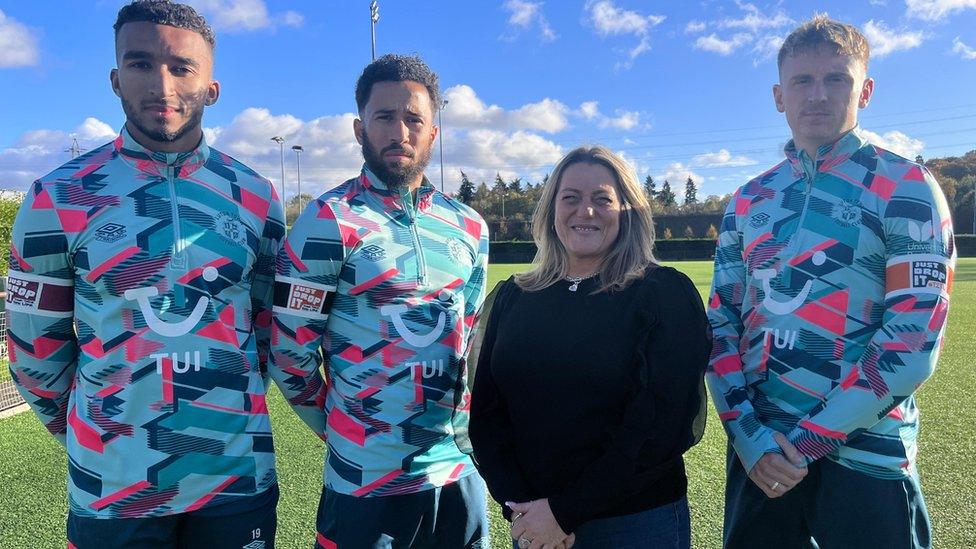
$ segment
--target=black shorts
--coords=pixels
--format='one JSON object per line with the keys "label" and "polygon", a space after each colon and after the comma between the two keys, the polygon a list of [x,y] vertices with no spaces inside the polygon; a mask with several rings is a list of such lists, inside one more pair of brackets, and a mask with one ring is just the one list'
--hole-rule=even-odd
{"label": "black shorts", "polygon": [[123,519],[105,519],[81,517],[69,511],[67,523],[68,549],[157,549],[161,548],[186,549],[273,549],[277,522],[276,509],[279,495],[278,487],[274,486],[265,492],[252,497],[255,507],[246,504],[240,512],[241,505],[206,508],[191,512],[158,517]]}
{"label": "black shorts", "polygon": [[336,493],[326,487],[322,491],[317,516],[316,549],[357,549],[361,548],[382,549],[477,549],[489,547],[486,495],[484,482],[478,474],[471,474],[452,484],[412,494],[377,497],[358,497]]}

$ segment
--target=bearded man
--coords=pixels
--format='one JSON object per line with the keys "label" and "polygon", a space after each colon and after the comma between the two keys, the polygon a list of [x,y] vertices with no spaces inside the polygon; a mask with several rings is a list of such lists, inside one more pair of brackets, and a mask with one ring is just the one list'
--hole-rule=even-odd
{"label": "bearded man", "polygon": [[481,547],[487,542],[486,490],[469,457],[459,449],[454,436],[468,410],[464,362],[470,337],[485,294],[488,241],[487,225],[473,209],[435,190],[424,175],[438,131],[433,119],[440,103],[438,78],[420,58],[386,55],[367,66],[356,84],[358,115],[353,128],[366,162],[360,174],[319,197],[307,207],[293,226],[278,256],[274,303],[272,375],[296,412],[327,444],[324,486],[318,509],[316,547],[409,547],[442,548]]}

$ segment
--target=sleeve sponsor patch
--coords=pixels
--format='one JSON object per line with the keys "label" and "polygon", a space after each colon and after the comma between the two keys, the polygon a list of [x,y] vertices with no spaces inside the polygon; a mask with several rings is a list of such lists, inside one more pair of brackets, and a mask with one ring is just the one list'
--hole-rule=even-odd
{"label": "sleeve sponsor patch", "polygon": [[6,293],[6,305],[9,310],[53,317],[73,317],[73,282],[61,279],[11,271],[8,277]]}
{"label": "sleeve sponsor patch", "polygon": [[888,262],[886,270],[886,294],[909,292],[914,293],[948,293],[951,289],[953,270],[948,258],[942,256],[925,254],[900,257]]}
{"label": "sleeve sponsor patch", "polygon": [[275,284],[273,306],[274,313],[294,315],[314,319],[326,319],[332,304],[336,287],[314,283],[287,277],[276,277]]}

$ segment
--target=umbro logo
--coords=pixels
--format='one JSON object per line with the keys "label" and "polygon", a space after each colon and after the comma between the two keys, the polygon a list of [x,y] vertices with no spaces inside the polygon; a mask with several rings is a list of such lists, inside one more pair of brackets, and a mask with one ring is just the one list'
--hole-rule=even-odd
{"label": "umbro logo", "polygon": [[95,231],[95,239],[101,242],[111,243],[117,241],[126,236],[126,230],[124,226],[116,223],[107,223]]}
{"label": "umbro logo", "polygon": [[757,229],[766,225],[770,221],[770,216],[766,213],[758,213],[750,217],[749,225],[753,228]]}
{"label": "umbro logo", "polygon": [[359,254],[365,259],[372,262],[383,260],[386,256],[386,251],[380,246],[374,244],[364,247]]}

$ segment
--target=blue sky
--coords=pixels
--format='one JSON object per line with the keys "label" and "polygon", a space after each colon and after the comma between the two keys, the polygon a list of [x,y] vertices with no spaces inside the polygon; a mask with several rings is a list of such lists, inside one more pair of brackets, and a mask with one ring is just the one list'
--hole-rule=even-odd
{"label": "blue sky", "polygon": [[[564,152],[582,143],[604,143],[625,156],[642,179],[647,173],[680,189],[689,173],[699,182],[700,196],[727,193],[783,158],[781,148],[790,135],[784,119],[774,108],[770,87],[777,81],[775,54],[783,36],[817,10],[861,27],[872,45],[871,75],[877,82],[872,104],[860,114],[862,125],[880,143],[909,157],[957,155],[976,148],[976,0],[885,0],[755,3],[724,1],[674,2],[626,0],[481,0],[469,2],[381,0],[376,52],[418,53],[439,73],[448,104],[442,112],[446,190],[456,189],[460,170],[490,183],[496,173],[538,181]],[[316,194],[357,173],[362,160],[352,133],[355,79],[370,59],[368,0],[189,0],[214,24],[218,37],[215,77],[223,83],[220,101],[207,110],[204,121],[211,144],[244,161],[280,185],[279,149],[270,136],[286,136],[285,178],[289,197],[296,189],[295,157],[287,147],[302,144],[302,191]],[[114,63],[112,25],[121,0],[0,2],[0,188],[19,189],[67,160],[72,137],[86,150],[110,140],[124,121],[117,98],[111,92],[107,76]],[[440,184],[437,151],[427,175]]]}

